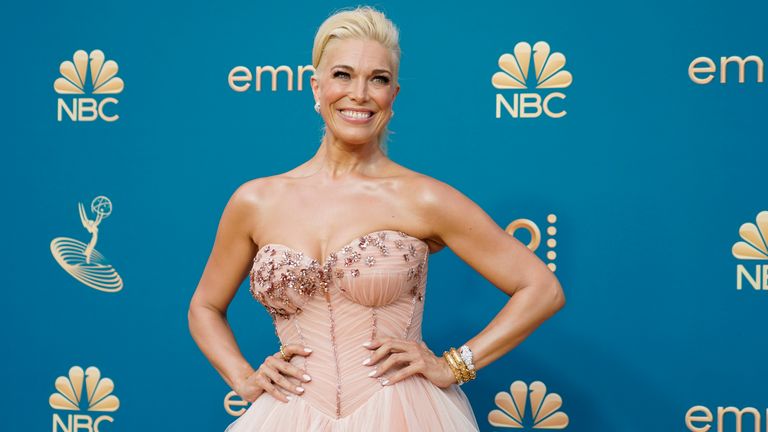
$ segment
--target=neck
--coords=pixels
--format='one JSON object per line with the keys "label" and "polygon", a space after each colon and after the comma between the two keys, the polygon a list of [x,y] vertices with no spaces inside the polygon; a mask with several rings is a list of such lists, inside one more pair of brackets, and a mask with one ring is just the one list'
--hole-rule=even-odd
{"label": "neck", "polygon": [[387,158],[381,150],[376,139],[363,144],[349,144],[338,139],[330,133],[326,133],[316,153],[308,162],[309,166],[314,167],[312,171],[331,179],[338,179],[348,177],[349,175],[360,174],[364,175],[371,172],[381,162]]}

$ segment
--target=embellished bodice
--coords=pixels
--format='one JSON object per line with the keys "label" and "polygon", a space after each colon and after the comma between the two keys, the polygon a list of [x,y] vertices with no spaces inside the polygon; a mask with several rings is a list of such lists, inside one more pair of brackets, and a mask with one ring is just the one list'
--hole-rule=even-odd
{"label": "embellished bodice", "polygon": [[256,254],[250,274],[250,292],[267,310],[273,318],[288,318],[293,314],[301,312],[301,306],[317,293],[326,293],[334,286],[351,301],[368,306],[384,306],[400,295],[403,287],[410,288],[409,294],[423,300],[420,284],[429,249],[425,242],[400,231],[380,230],[357,238],[337,251],[331,253],[323,263],[301,252],[280,244],[272,243],[266,245]]}
{"label": "embellished bodice", "polygon": [[396,230],[378,230],[356,238],[337,251],[331,252],[323,262],[279,243],[267,243],[256,254],[250,274],[250,291],[253,297],[266,308],[273,320],[275,331],[282,344],[298,343],[313,348],[313,353],[307,357],[295,356],[290,360],[312,376],[312,381],[302,384],[306,390],[301,396],[317,408],[336,418],[349,414],[382,387],[378,382],[400,369],[396,366],[375,380],[366,374],[373,369],[360,363],[371,354],[361,343],[377,337],[387,336],[410,340],[421,341],[421,326],[429,249],[425,241]]}

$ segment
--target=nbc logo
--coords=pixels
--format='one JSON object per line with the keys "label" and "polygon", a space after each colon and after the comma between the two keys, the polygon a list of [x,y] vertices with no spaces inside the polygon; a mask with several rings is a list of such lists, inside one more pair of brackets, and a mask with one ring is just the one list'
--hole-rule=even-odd
{"label": "nbc logo", "polygon": [[539,381],[532,382],[529,388],[524,381],[514,381],[510,387],[510,392],[498,392],[495,397],[495,403],[498,408],[491,411],[488,415],[488,421],[493,426],[504,428],[515,428],[520,429],[525,428],[524,422],[526,403],[530,392],[531,429],[565,429],[569,423],[568,415],[558,410],[562,407],[562,398],[556,393],[547,393],[546,385]]}
{"label": "nbc logo", "polygon": [[[571,73],[563,69],[566,61],[564,55],[558,52],[550,53],[550,46],[545,42],[541,41],[535,43],[532,48],[528,42],[520,42],[514,48],[514,54],[505,53],[500,56],[498,62],[501,71],[495,73],[491,80],[494,87],[498,89],[525,90],[532,86],[536,89],[545,90],[567,88],[573,81]],[[512,95],[512,106],[502,93],[496,93],[496,118],[501,118],[501,108],[504,107],[509,115],[514,118],[535,118],[540,116],[542,112],[552,118],[559,118],[567,115],[565,110],[555,112],[549,107],[553,99],[565,99],[565,94],[558,92],[551,92],[542,97],[541,93],[517,92]],[[531,71],[531,57],[533,61],[533,71]]]}
{"label": "nbc logo", "polygon": [[[526,245],[531,251],[536,252],[541,245],[542,235],[540,228],[536,223],[529,219],[522,218],[512,221],[505,229],[506,232],[514,236],[517,231],[522,229],[528,232],[530,236],[530,240]],[[546,219],[548,224],[546,231],[548,237],[546,241],[547,250],[545,256],[547,261],[547,266],[552,272],[556,272],[556,263],[554,262],[557,257],[557,253],[554,248],[557,246],[557,240],[555,237],[557,233],[557,229],[555,225],[558,217],[554,214],[549,214]]]}
{"label": "nbc logo", "polygon": [[743,260],[764,261],[754,263],[754,272],[747,268],[747,264],[738,264],[736,270],[736,289],[741,291],[745,279],[754,290],[768,290],[768,255],[768,211],[761,211],[756,218],[756,224],[749,222],[742,224],[739,230],[739,234],[742,240],[735,243],[732,247],[732,253],[735,258]]}
{"label": "nbc logo", "polygon": [[[123,79],[117,77],[118,67],[116,62],[112,60],[105,61],[104,53],[98,49],[87,53],[83,49],[75,52],[72,61],[68,60],[62,62],[59,69],[62,76],[54,81],[54,90],[59,94],[84,95],[86,91],[87,76],[90,71],[90,92],[95,95],[116,94],[122,92],[124,85]],[[75,97],[71,99],[71,105],[64,99],[59,97],[57,108],[57,118],[60,123],[65,112],[71,121],[93,121],[99,118],[108,122],[115,121],[120,117],[116,114],[107,116],[104,109],[107,104],[117,104],[118,100],[113,97],[108,97],[98,100],[93,98]]]}
{"label": "nbc logo", "polygon": [[[55,381],[56,392],[50,395],[49,404],[53,409],[67,411],[82,411],[82,409],[95,413],[114,412],[119,408],[119,399],[112,394],[114,387],[113,381],[108,378],[102,378],[99,369],[93,366],[87,368],[85,372],[80,366],[73,366],[69,371],[68,376],[60,376]],[[114,419],[110,416],[105,414],[98,414],[67,413],[65,421],[59,413],[54,413],[52,431],[72,432],[79,431],[98,432],[102,422],[114,423]],[[86,404],[82,404],[83,390],[85,385]]]}

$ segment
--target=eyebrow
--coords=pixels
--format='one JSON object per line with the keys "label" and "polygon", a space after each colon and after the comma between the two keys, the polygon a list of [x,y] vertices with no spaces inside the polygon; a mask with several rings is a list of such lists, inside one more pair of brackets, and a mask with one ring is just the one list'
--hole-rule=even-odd
{"label": "eyebrow", "polygon": [[[392,75],[390,71],[386,69],[375,69],[371,72],[374,74],[385,73]],[[339,68],[346,69],[354,71],[354,68],[350,66],[341,64],[339,65],[335,65],[334,68]]]}

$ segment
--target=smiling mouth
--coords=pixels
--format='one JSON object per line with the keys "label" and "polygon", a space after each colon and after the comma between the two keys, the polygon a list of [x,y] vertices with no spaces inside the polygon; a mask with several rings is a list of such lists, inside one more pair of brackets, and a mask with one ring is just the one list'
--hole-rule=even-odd
{"label": "smiling mouth", "polygon": [[348,110],[340,109],[342,110],[337,110],[342,116],[350,119],[357,120],[362,120],[370,118],[375,114],[370,111],[362,111]]}

